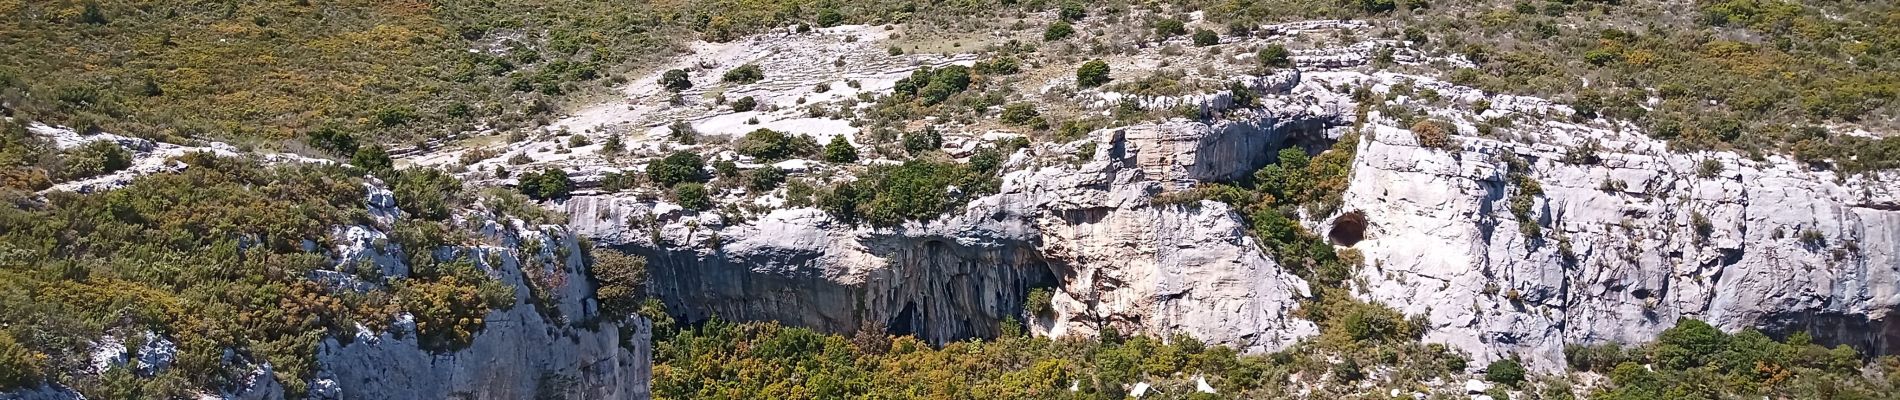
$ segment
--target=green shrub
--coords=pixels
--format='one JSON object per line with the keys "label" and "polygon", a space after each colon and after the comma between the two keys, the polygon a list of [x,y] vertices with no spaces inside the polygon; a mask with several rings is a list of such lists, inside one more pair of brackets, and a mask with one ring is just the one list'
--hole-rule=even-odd
{"label": "green shrub", "polygon": [[673,92],[680,92],[689,89],[693,86],[687,71],[680,69],[672,69],[663,73],[660,82],[661,86],[667,90]]}
{"label": "green shrub", "polygon": [[751,96],[747,96],[736,100],[731,103],[732,109],[736,112],[749,112],[755,110],[758,104],[755,98]]}
{"label": "green shrub", "polygon": [[1186,34],[1185,24],[1179,20],[1171,18],[1164,18],[1153,23],[1154,32],[1158,35],[1165,38]]}
{"label": "green shrub", "polygon": [[1006,123],[1014,125],[1022,125],[1027,124],[1039,118],[1040,114],[1033,104],[1026,102],[1017,102],[1005,106],[1001,113],[1000,119]]}
{"label": "green shrub", "polygon": [[1722,162],[1712,158],[1702,160],[1698,165],[1697,176],[1704,179],[1712,179],[1719,176],[1725,168]]}
{"label": "green shrub", "polygon": [[1087,16],[1087,12],[1081,3],[1074,1],[1066,1],[1059,6],[1058,16],[1061,20],[1072,21],[1079,21],[1083,19]]}
{"label": "green shrub", "polygon": [[902,142],[905,149],[910,153],[914,155],[924,152],[938,150],[942,149],[942,135],[932,126],[927,126],[923,129],[918,131],[905,133],[902,138]]}
{"label": "green shrub", "polygon": [[7,391],[35,386],[40,382],[45,364],[46,356],[33,351],[20,344],[8,331],[0,330],[0,391]]}
{"label": "green shrub", "polygon": [[1193,35],[1193,43],[1197,46],[1205,47],[1219,44],[1220,39],[1218,34],[1212,30],[1204,29],[1196,29]]}
{"label": "green shrub", "polygon": [[379,145],[361,146],[351,158],[351,164],[356,167],[372,173],[382,174],[386,174],[393,170],[393,161],[383,147]]}
{"label": "green shrub", "polygon": [[1101,60],[1091,60],[1083,64],[1077,69],[1076,76],[1077,85],[1081,87],[1095,87],[1106,83],[1110,80],[1109,76],[1110,70],[1108,64]]}
{"label": "green shrub", "polygon": [[1653,357],[1660,364],[1676,369],[1684,369],[1702,366],[1727,345],[1729,339],[1728,335],[1708,324],[1699,320],[1685,318],[1678,320],[1677,325],[1664,331],[1658,338]]}
{"label": "green shrub", "polygon": [[682,151],[676,151],[661,159],[650,164],[646,168],[648,180],[661,188],[671,188],[679,183],[688,182],[704,182],[709,179],[704,171],[705,165],[703,159],[696,154]]}
{"label": "green shrub", "polygon": [[856,149],[845,137],[845,135],[840,134],[834,136],[824,149],[824,157],[825,161],[837,163],[855,163],[858,159],[858,155]]}
{"label": "green shrub", "polygon": [[1057,21],[1050,24],[1043,33],[1043,40],[1052,42],[1062,40],[1072,36],[1075,32],[1074,28],[1067,22],[1063,21]]}
{"label": "green shrub", "polygon": [[722,82],[742,85],[756,83],[764,79],[764,74],[761,68],[755,64],[745,64],[727,71],[722,76]]}
{"label": "green shrub", "polygon": [[819,148],[814,139],[806,135],[790,135],[768,129],[761,128],[748,133],[734,143],[735,151],[740,154],[766,161],[775,161],[798,157],[811,157],[818,153]]}
{"label": "green shrub", "polygon": [[914,97],[925,105],[933,105],[943,102],[951,96],[962,92],[967,89],[971,82],[970,69],[959,65],[952,65],[940,69],[922,68],[917,69],[908,77],[901,79],[894,84],[894,92]]}
{"label": "green shrub", "polygon": [[61,155],[57,173],[60,180],[73,180],[89,178],[116,172],[130,167],[133,155],[113,141],[92,141],[78,147],[65,151]]}
{"label": "green shrub", "polygon": [[388,183],[398,205],[415,216],[424,220],[441,221],[448,219],[452,210],[459,207],[462,182],[451,174],[432,168],[409,168],[397,172]]}
{"label": "green shrub", "polygon": [[1495,361],[1486,367],[1485,378],[1487,381],[1510,385],[1516,385],[1524,381],[1526,375],[1526,371],[1518,360],[1514,358],[1508,358]]}
{"label": "green shrub", "polygon": [[818,27],[831,27],[839,25],[845,21],[845,16],[834,8],[824,8],[819,10],[814,20]]}
{"label": "green shrub", "polygon": [[1044,316],[1049,315],[1054,312],[1053,305],[1053,294],[1051,290],[1047,288],[1032,288],[1027,293],[1025,299],[1025,309],[1029,312],[1031,316]]}
{"label": "green shrub", "polygon": [[673,191],[673,199],[681,206],[688,209],[697,210],[705,210],[712,206],[707,190],[703,184],[690,182],[686,182],[674,186]]}
{"label": "green shrub", "polygon": [[1009,75],[1019,73],[1020,69],[1021,60],[1014,56],[1004,55],[990,58],[976,63],[972,68],[976,72],[980,74],[991,75]]}
{"label": "green shrub", "polygon": [[524,174],[519,180],[518,188],[521,193],[536,200],[546,200],[566,197],[572,191],[572,183],[566,173],[558,168],[549,168],[536,173]]}
{"label": "green shrub", "polygon": [[1287,68],[1293,66],[1290,51],[1283,46],[1278,44],[1272,44],[1258,52],[1256,58],[1262,66],[1270,68]]}
{"label": "green shrub", "polygon": [[637,314],[644,300],[648,276],[646,260],[642,257],[604,248],[594,247],[590,252],[592,264],[590,269],[596,285],[596,298],[600,304],[600,314],[610,320],[620,320]]}
{"label": "green shrub", "polygon": [[747,188],[755,192],[764,192],[774,190],[785,181],[786,176],[782,169],[769,165],[758,168],[748,173]]}

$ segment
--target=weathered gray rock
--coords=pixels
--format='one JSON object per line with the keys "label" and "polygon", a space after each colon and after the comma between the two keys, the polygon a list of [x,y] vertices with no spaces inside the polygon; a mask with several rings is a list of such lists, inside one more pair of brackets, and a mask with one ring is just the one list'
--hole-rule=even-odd
{"label": "weathered gray rock", "polygon": [[[581,196],[564,203],[575,232],[649,257],[656,294],[685,319],[772,320],[834,332],[871,328],[916,335],[935,342],[996,335],[1006,319],[1023,319],[1024,296],[1031,287],[1057,287],[1053,315],[1034,316],[1031,326],[1045,335],[1091,334],[1108,325],[1125,332],[1160,334],[1189,331],[1205,341],[1253,350],[1276,349],[1313,332],[1311,323],[1288,316],[1306,284],[1276,266],[1244,232],[1239,216],[1221,203],[1163,206],[1151,204],[1162,187],[1141,165],[1140,152],[1159,153],[1169,145],[1154,137],[1109,130],[1097,132],[1095,158],[1079,166],[1057,165],[1008,173],[999,194],[976,199],[962,210],[933,221],[886,228],[848,226],[812,209],[776,210],[751,223],[720,227],[710,215],[658,215],[653,204],[625,197]],[[1038,149],[1049,154],[1075,154],[1076,143]],[[1150,162],[1168,174],[1186,167]],[[1236,137],[1264,130],[1234,131]]]}
{"label": "weathered gray rock", "polygon": [[[1410,133],[1390,126],[1372,126],[1359,151],[1344,208],[1364,212],[1369,225],[1365,240],[1352,246],[1365,254],[1369,267],[1359,274],[1369,283],[1370,298],[1428,318],[1434,324],[1426,340],[1452,344],[1486,360],[1518,352],[1546,370],[1560,367],[1564,343],[1647,342],[1681,318],[1698,318],[1729,330],[1756,327],[1779,333],[1810,332],[1822,343],[1848,343],[1868,351],[1891,353],[1900,336],[1894,306],[1900,303],[1900,215],[1891,173],[1880,181],[1809,170],[1781,156],[1753,162],[1731,153],[1670,153],[1656,140],[1557,122],[1541,124],[1544,145],[1526,145],[1462,136],[1462,152],[1420,148]],[[1532,207],[1542,235],[1526,238],[1508,204],[1518,188],[1507,181],[1506,155],[1524,159],[1545,193]],[[1562,162],[1569,149],[1588,140],[1601,141],[1600,163],[1579,165]],[[1699,171],[1705,159],[1722,164],[1721,172],[1705,177]]]}
{"label": "weathered gray rock", "polygon": [[[438,251],[466,255],[482,268],[515,287],[516,304],[505,310],[492,310],[485,318],[485,326],[466,347],[446,352],[433,352],[420,347],[412,323],[399,323],[388,332],[376,333],[364,329],[352,338],[326,338],[318,348],[318,376],[311,386],[311,397],[334,399],[379,398],[539,398],[648,399],[647,382],[650,376],[650,326],[638,316],[613,316],[603,319],[597,308],[578,237],[554,226],[532,227],[515,221],[486,221],[487,241],[496,245],[443,249]],[[539,307],[533,302],[536,292],[549,302]],[[625,326],[611,321],[627,318]]]}

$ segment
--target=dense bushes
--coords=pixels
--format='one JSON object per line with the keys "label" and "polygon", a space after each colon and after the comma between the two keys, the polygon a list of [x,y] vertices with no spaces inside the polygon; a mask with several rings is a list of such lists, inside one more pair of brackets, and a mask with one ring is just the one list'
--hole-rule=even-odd
{"label": "dense bushes", "polygon": [[1203,376],[1223,394],[1263,396],[1288,393],[1281,386],[1289,367],[1260,356],[1244,357],[1227,348],[1206,346],[1190,337],[1180,336],[1165,342],[1146,336],[1100,341],[1081,339],[1056,340],[1022,337],[1014,324],[1004,329],[1017,331],[989,342],[954,342],[939,349],[911,337],[889,337],[869,331],[850,338],[768,323],[736,324],[714,320],[655,345],[654,390],[655,398],[1041,398],[1064,399],[1125,398],[1127,386],[1141,381],[1188,393],[1195,383],[1187,376]]}
{"label": "dense bushes", "polygon": [[896,81],[893,95],[897,95],[913,97],[925,106],[938,104],[967,89],[972,81],[969,68],[958,65],[953,65],[936,69],[923,67],[913,71],[911,75]]}
{"label": "dense bushes", "polygon": [[690,89],[693,85],[689,78],[687,71],[679,69],[674,69],[664,72],[659,82],[663,88],[673,92],[678,92]]}
{"label": "dense bushes", "polygon": [[1043,34],[1043,41],[1059,41],[1067,38],[1071,36],[1075,33],[1074,29],[1067,21],[1056,21],[1047,27]]}
{"label": "dense bushes", "polygon": [[[913,159],[896,166],[887,165],[873,166],[856,181],[835,186],[817,196],[818,206],[836,217],[848,221],[863,221],[878,225],[893,225],[909,220],[929,220],[964,203],[968,199],[997,190],[996,165],[961,164],[927,159]],[[957,190],[956,194],[950,191],[953,185]]]}
{"label": "dense bushes", "polygon": [[845,135],[835,135],[830,142],[826,146],[824,150],[824,157],[825,161],[837,163],[852,163],[858,161],[858,155],[856,149],[845,137]]}
{"label": "dense bushes", "polygon": [[33,386],[39,382],[41,373],[44,368],[45,356],[37,353],[27,348],[14,339],[10,333],[0,330],[0,391],[6,391],[14,389]]}
{"label": "dense bushes", "polygon": [[767,129],[761,128],[746,134],[734,143],[734,148],[737,153],[764,161],[777,161],[795,157],[808,158],[815,156],[819,153],[819,147],[816,140],[806,135],[794,135]]}
{"label": "dense bushes", "polygon": [[536,173],[527,173],[520,177],[518,187],[521,193],[537,200],[546,200],[566,197],[572,190],[572,183],[566,172],[558,168],[549,168]]}
{"label": "dense bushes", "polygon": [[60,180],[72,180],[88,178],[122,170],[130,166],[132,154],[113,141],[92,141],[63,153],[60,159],[58,175]]}
{"label": "dense bushes", "polygon": [[[335,268],[325,256],[304,251],[307,239],[324,249],[332,226],[369,223],[363,180],[335,165],[289,165],[267,168],[248,160],[193,154],[178,159],[189,166],[181,172],[146,176],[121,189],[97,194],[49,193],[44,205],[0,207],[0,243],[5,243],[10,256],[0,259],[0,326],[29,351],[46,356],[39,372],[96,398],[111,393],[138,393],[144,397],[172,397],[210,388],[251,371],[244,361],[269,363],[290,392],[300,394],[315,365],[312,350],[324,332],[355,332],[358,324],[380,330],[400,312],[414,313],[430,348],[451,348],[482,326],[480,319],[490,308],[512,303],[512,292],[465,260],[436,260],[430,251],[413,251],[408,261],[415,274],[385,290],[335,292],[307,279],[317,269]],[[66,374],[91,365],[90,350],[84,342],[112,329],[152,330],[178,341],[177,363],[161,376],[122,381],[120,389],[109,390],[96,376]],[[443,225],[419,217],[391,221],[391,239],[403,249],[432,249],[460,241]],[[460,184],[444,177],[396,176],[400,199],[422,198]],[[380,282],[380,271],[362,266],[340,267],[366,281]],[[226,363],[226,349],[242,360]],[[431,214],[411,209],[411,216]]]}
{"label": "dense bushes", "polygon": [[1651,344],[1627,348],[1613,343],[1595,346],[1566,346],[1566,360],[1572,369],[1600,372],[1610,377],[1610,384],[1599,388],[1592,398],[1612,399],[1695,398],[1874,398],[1900,388],[1891,377],[1900,372],[1900,359],[1886,357],[1866,365],[1856,351],[1843,345],[1830,349],[1813,343],[1806,333],[1796,332],[1783,341],[1777,341],[1758,331],[1747,329],[1731,335],[1696,319],[1681,319]]}
{"label": "dense bushes", "polygon": [[649,181],[662,188],[670,188],[682,182],[705,182],[708,178],[704,170],[705,166],[704,160],[696,154],[682,151],[676,151],[661,159],[653,162],[646,166]]}
{"label": "dense bushes", "polygon": [[745,64],[727,71],[722,76],[722,81],[727,83],[740,84],[749,84],[758,82],[764,79],[764,74],[761,68],[755,64]]}
{"label": "dense bushes", "polygon": [[600,304],[600,315],[610,319],[625,318],[636,314],[644,301],[648,274],[645,258],[614,250],[595,247],[589,254],[592,258],[591,270],[596,286],[596,298]]}

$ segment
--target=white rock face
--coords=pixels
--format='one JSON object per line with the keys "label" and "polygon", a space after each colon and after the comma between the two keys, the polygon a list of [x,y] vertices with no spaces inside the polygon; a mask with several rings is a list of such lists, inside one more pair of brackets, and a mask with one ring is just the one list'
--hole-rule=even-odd
{"label": "white rock face", "polygon": [[[1187,331],[1205,341],[1256,351],[1277,349],[1314,332],[1312,323],[1289,316],[1306,284],[1274,264],[1245,233],[1239,216],[1222,203],[1153,206],[1163,183],[1142,167],[1142,154],[1171,148],[1150,137],[1109,130],[1097,132],[1095,158],[1079,166],[1059,165],[1006,174],[1000,193],[974,200],[962,210],[934,221],[887,228],[851,227],[813,209],[776,210],[753,222],[724,226],[709,214],[657,213],[656,204],[625,197],[579,196],[564,203],[575,232],[649,257],[656,293],[686,319],[773,320],[835,332],[881,328],[938,342],[996,335],[1004,319],[1022,319],[1023,298],[1030,287],[1056,286],[1053,311],[1029,321],[1036,332],[1047,335],[1092,334],[1109,325],[1123,332],[1162,334]],[[1046,154],[1075,154],[1077,143],[1034,150]],[[1247,132],[1269,133],[1257,127]]]}
{"label": "white rock face", "polygon": [[[1375,267],[1361,271],[1373,290],[1369,298],[1429,317],[1434,326],[1426,339],[1455,345],[1488,361],[1510,351],[1524,354],[1545,369],[1560,367],[1563,343],[1650,340],[1681,318],[1698,318],[1730,330],[1756,326],[1782,332],[1809,331],[1822,342],[1851,344],[1876,351],[1890,351],[1900,327],[1891,323],[1900,295],[1900,214],[1893,184],[1806,170],[1779,156],[1757,163],[1730,153],[1670,154],[1661,143],[1644,138],[1616,140],[1589,128],[1553,126],[1549,134],[1559,144],[1598,139],[1604,144],[1599,165],[1564,164],[1564,148],[1515,144],[1465,137],[1461,153],[1419,148],[1408,131],[1378,126],[1360,148],[1344,208],[1362,210],[1370,224],[1365,240],[1355,245]],[[1525,238],[1507,204],[1516,189],[1506,181],[1505,154],[1525,159],[1545,192],[1533,207],[1543,237]],[[1723,171],[1709,177],[1697,176],[1704,159],[1721,163]]]}

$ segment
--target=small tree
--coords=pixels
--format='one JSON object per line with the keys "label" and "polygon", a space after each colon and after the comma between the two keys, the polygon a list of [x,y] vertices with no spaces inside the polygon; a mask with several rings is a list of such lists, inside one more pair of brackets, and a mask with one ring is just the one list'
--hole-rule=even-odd
{"label": "small tree", "polygon": [[712,205],[707,192],[703,184],[690,182],[676,185],[673,189],[674,200],[682,207],[695,210],[703,210],[711,207]]}
{"label": "small tree", "polygon": [[1005,106],[999,118],[1004,122],[1015,125],[1021,125],[1029,123],[1041,116],[1033,104],[1026,102],[1017,102]]}
{"label": "small tree", "polygon": [[704,172],[704,160],[696,154],[681,151],[672,153],[665,157],[648,165],[646,169],[650,181],[662,188],[669,188],[683,182],[704,182],[707,178]]}
{"label": "small tree", "polygon": [[674,69],[664,72],[660,80],[660,84],[667,90],[673,92],[680,92],[684,90],[689,89],[693,86],[688,76],[688,72],[682,69]]}
{"label": "small tree", "polygon": [[1165,38],[1181,35],[1186,33],[1185,25],[1182,21],[1171,18],[1167,18],[1156,21],[1153,25],[1154,30],[1156,34]]}
{"label": "small tree", "polygon": [[604,155],[609,156],[616,156],[625,150],[625,145],[620,135],[616,134],[609,134],[607,138],[603,141],[602,146],[599,152]]}
{"label": "small tree", "polygon": [[630,317],[637,313],[645,293],[647,278],[646,260],[642,257],[603,247],[593,247],[589,254],[592,256],[592,272],[597,283],[596,296],[600,304],[601,315],[612,320],[618,320]]}
{"label": "small tree", "polygon": [[1493,382],[1510,385],[1515,385],[1525,379],[1526,371],[1515,357],[1496,361],[1487,366],[1485,374],[1486,380]]}
{"label": "small tree", "polygon": [[846,139],[844,135],[835,135],[827,145],[824,152],[825,161],[839,163],[852,163],[858,161],[858,155],[854,146]]}
{"label": "small tree", "polygon": [[85,23],[97,25],[103,25],[109,22],[99,4],[95,1],[88,1],[83,4],[83,8],[80,16],[80,20]]}
{"label": "small tree", "polygon": [[1068,22],[1062,21],[1056,21],[1047,27],[1044,32],[1043,37],[1044,41],[1058,41],[1068,38],[1074,34],[1074,28]]}
{"label": "small tree", "polygon": [[747,188],[755,192],[764,192],[773,190],[783,183],[786,177],[784,171],[774,166],[767,165],[763,167],[756,169],[748,173]]}
{"label": "small tree", "polygon": [[738,84],[749,84],[761,81],[764,77],[761,67],[755,64],[746,64],[728,71],[722,75],[722,82]]}
{"label": "small tree", "polygon": [[1109,77],[1110,69],[1107,63],[1101,60],[1091,60],[1083,64],[1077,69],[1076,78],[1078,86],[1085,87],[1096,87],[1111,81]]}
{"label": "small tree", "polygon": [[1195,45],[1204,47],[1219,44],[1219,35],[1214,31],[1206,29],[1196,29],[1193,35],[1193,41]]}
{"label": "small tree", "polygon": [[1087,13],[1083,5],[1076,1],[1066,1],[1059,8],[1058,15],[1060,19],[1070,21],[1078,21],[1086,17]]}
{"label": "small tree", "polygon": [[550,168],[537,173],[530,173],[522,176],[518,185],[519,191],[531,198],[543,200],[565,197],[571,192],[571,181],[565,172],[557,168]]}
{"label": "small tree", "polygon": [[1415,123],[1411,129],[1422,147],[1448,149],[1454,146],[1449,136],[1453,129],[1449,122],[1427,119]]}
{"label": "small tree", "polygon": [[1271,68],[1284,68],[1292,66],[1289,50],[1283,46],[1278,44],[1273,44],[1263,49],[1259,52],[1257,57],[1259,61],[1263,66]]}
{"label": "small tree", "polygon": [[752,111],[757,107],[757,102],[755,98],[751,96],[747,96],[734,101],[731,104],[733,110],[737,112],[747,112]]}
{"label": "small tree", "polygon": [[9,332],[0,329],[0,391],[6,391],[35,385],[39,383],[46,359],[45,355],[37,353],[17,342]]}
{"label": "small tree", "polygon": [[371,145],[361,147],[352,155],[351,164],[366,171],[376,172],[387,171],[393,169],[393,163],[385,150],[380,145]]}
{"label": "small tree", "polygon": [[933,127],[927,127],[920,131],[907,133],[903,136],[902,141],[905,148],[910,153],[915,154],[927,151],[940,149],[942,146],[942,138],[940,133]]}
{"label": "small tree", "polygon": [[691,145],[697,143],[698,132],[689,124],[683,121],[677,121],[669,125],[669,132],[668,137],[682,144]]}

